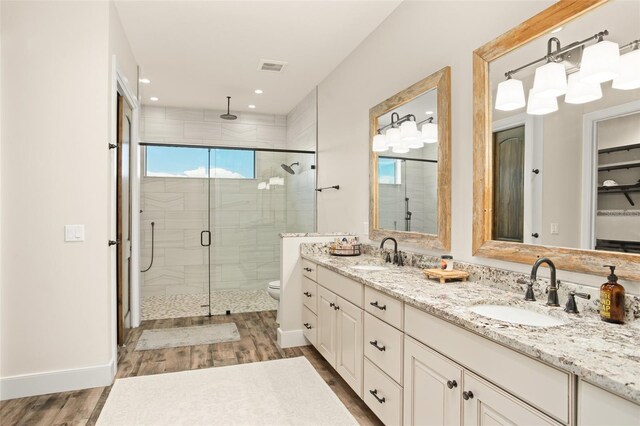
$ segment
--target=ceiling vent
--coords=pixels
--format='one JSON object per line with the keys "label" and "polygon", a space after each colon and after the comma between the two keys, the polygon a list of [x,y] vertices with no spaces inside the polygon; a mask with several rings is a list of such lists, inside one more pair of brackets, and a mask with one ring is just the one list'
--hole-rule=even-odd
{"label": "ceiling vent", "polygon": [[269,60],[265,59],[261,59],[257,69],[260,71],[278,72],[282,72],[288,63],[283,61]]}

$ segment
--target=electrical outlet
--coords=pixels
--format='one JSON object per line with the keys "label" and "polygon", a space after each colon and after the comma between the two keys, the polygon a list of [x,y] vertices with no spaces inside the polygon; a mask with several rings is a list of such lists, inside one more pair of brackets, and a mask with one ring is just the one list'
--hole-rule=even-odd
{"label": "electrical outlet", "polygon": [[558,235],[559,233],[559,224],[557,223],[551,223],[551,235]]}

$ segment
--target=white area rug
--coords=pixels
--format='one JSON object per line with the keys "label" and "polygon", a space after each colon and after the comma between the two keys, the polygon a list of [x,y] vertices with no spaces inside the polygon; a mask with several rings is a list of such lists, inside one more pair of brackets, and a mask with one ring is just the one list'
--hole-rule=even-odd
{"label": "white area rug", "polygon": [[236,341],[240,340],[240,336],[235,323],[223,323],[209,325],[149,330],[144,330],[136,346],[137,351],[197,345],[210,344],[223,342]]}
{"label": "white area rug", "polygon": [[116,380],[97,422],[97,426],[120,425],[358,425],[356,420],[315,370],[305,357],[294,358],[222,367],[120,379]]}

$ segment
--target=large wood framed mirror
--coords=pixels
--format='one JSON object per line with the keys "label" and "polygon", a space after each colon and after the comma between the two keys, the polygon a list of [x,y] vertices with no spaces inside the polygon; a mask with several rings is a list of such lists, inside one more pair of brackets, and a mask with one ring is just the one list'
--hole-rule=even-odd
{"label": "large wood framed mirror", "polygon": [[445,67],[370,109],[370,215],[369,236],[373,241],[392,236],[399,241],[429,249],[450,250],[450,182],[451,178],[450,137],[450,67]]}
{"label": "large wood framed mirror", "polygon": [[[636,281],[640,280],[640,93],[639,70],[629,66],[631,56],[639,54],[640,3],[617,0],[562,0],[476,50],[473,55],[474,101],[474,177],[473,254],[479,256],[530,264],[540,257],[548,255],[563,270],[605,275],[604,264],[616,264],[619,277]],[[610,56],[601,56],[604,48]],[[555,75],[547,74],[553,68]]]}

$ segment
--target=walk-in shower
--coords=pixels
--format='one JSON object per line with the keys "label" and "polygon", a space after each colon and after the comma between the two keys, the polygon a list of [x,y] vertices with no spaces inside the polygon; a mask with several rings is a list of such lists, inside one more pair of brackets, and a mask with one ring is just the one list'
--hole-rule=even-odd
{"label": "walk-in shower", "polygon": [[[280,233],[315,231],[315,153],[311,151],[295,151],[220,147],[148,145],[144,147],[143,174],[141,185],[142,265],[149,265],[153,250],[154,264],[141,278],[142,313],[143,319],[243,312],[275,309],[277,303],[266,292],[267,284],[280,278]],[[296,168],[295,174],[284,171],[283,165]],[[151,222],[155,222],[155,234],[152,239]]]}

